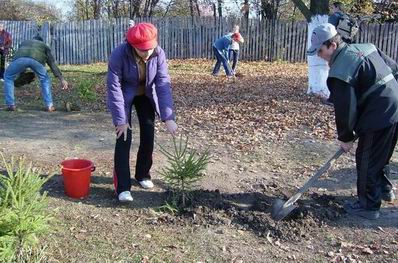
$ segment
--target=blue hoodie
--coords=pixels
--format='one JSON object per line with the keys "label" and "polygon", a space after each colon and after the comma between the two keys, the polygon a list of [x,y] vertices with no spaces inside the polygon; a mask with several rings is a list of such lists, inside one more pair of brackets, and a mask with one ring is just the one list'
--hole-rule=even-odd
{"label": "blue hoodie", "polygon": [[228,51],[229,48],[232,43],[232,34],[230,33],[220,38],[215,41],[213,46],[219,50],[222,51]]}

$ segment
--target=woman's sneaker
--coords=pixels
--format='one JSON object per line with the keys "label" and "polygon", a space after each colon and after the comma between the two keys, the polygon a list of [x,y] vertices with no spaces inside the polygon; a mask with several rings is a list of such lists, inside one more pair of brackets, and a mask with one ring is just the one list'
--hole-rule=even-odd
{"label": "woman's sneaker", "polygon": [[132,202],[133,200],[133,198],[130,192],[131,191],[123,191],[125,192],[121,192],[118,196],[118,200],[121,202]]}
{"label": "woman's sneaker", "polygon": [[148,180],[144,180],[138,181],[142,188],[146,189],[150,189],[154,187],[154,185],[152,181],[147,179]]}
{"label": "woman's sneaker", "polygon": [[380,214],[378,210],[370,210],[363,208],[359,201],[354,201],[356,202],[346,202],[343,206],[344,210],[349,214],[351,215],[358,216],[371,220],[374,220],[378,218]]}

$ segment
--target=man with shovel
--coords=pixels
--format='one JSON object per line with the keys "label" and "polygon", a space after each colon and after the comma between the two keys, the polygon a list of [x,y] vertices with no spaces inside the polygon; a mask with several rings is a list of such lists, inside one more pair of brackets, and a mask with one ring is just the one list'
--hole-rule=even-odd
{"label": "man with shovel", "polygon": [[221,64],[223,65],[227,77],[233,77],[234,75],[234,71],[233,71],[228,63],[228,54],[229,48],[231,45],[233,41],[240,42],[241,40],[241,35],[238,33],[233,33],[232,35],[230,34],[225,35],[222,37],[216,40],[213,45],[213,51],[216,58],[216,63],[213,70],[212,74],[213,76],[217,76],[220,70]]}
{"label": "man with shovel", "polygon": [[395,197],[392,185],[389,179],[389,163],[397,141],[398,130],[397,126],[398,118],[398,83],[396,79],[398,75],[398,67],[396,63],[372,44],[350,44],[344,43],[332,24],[326,23],[315,28],[312,34],[310,47],[307,51],[308,55],[317,55],[329,63],[330,69],[327,83],[335,109],[335,116],[338,138],[341,148],[348,153],[353,146],[354,132],[359,138],[358,145],[356,151],[357,188],[358,201],[348,202],[343,205],[347,213],[369,219],[378,219],[381,201],[392,201]]}

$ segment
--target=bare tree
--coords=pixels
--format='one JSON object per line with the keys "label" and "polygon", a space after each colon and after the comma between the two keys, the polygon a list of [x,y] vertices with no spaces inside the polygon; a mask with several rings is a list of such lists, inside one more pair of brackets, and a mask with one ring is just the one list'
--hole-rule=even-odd
{"label": "bare tree", "polygon": [[93,14],[93,18],[95,19],[99,19],[101,17],[102,1],[100,0],[92,0],[91,4],[92,6]]}
{"label": "bare tree", "polygon": [[281,0],[261,0],[261,11],[260,11],[262,18],[272,20],[277,18],[278,13],[281,2]]}
{"label": "bare tree", "polygon": [[194,11],[193,4],[193,0],[189,0],[190,9],[190,13],[192,18],[195,16]]}
{"label": "bare tree", "polygon": [[198,1],[199,0],[195,0],[196,7],[198,16],[200,17],[201,15],[200,9]]}
{"label": "bare tree", "polygon": [[15,0],[13,1],[0,1],[0,20],[35,20],[40,22],[49,21],[59,20],[61,17],[60,11],[54,6],[50,4],[42,3],[35,3],[30,1],[24,0]]}
{"label": "bare tree", "polygon": [[174,0],[170,0],[170,2],[169,2],[163,15],[164,18],[168,13],[170,9],[170,8],[174,2],[172,1]]}
{"label": "bare tree", "polygon": [[149,13],[150,18],[153,14],[155,9],[159,2],[159,0],[152,0],[151,3]]}
{"label": "bare tree", "polygon": [[302,0],[292,0],[292,1],[301,12],[307,20],[309,22],[310,22],[312,17],[316,15],[327,15],[329,11],[329,0],[311,0],[310,3],[310,8],[308,8]]}
{"label": "bare tree", "polygon": [[220,17],[224,16],[222,14],[222,8],[223,0],[217,0],[217,8],[219,17]]}
{"label": "bare tree", "polygon": [[140,9],[142,0],[130,0],[130,18],[139,17],[140,15]]}

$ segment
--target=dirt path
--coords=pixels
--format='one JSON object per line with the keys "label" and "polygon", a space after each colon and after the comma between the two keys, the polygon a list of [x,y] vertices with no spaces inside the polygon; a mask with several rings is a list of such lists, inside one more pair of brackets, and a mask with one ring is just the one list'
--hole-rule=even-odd
{"label": "dirt path", "polygon": [[[46,186],[55,215],[54,233],[47,237],[50,262],[141,262],[143,258],[148,258],[150,262],[376,262],[398,262],[398,213],[396,204],[383,205],[381,218],[375,222],[347,217],[341,207],[344,200],[355,193],[355,174],[352,155],[342,157],[331,172],[316,184],[300,202],[300,208],[293,219],[281,222],[274,222],[269,215],[270,206],[275,198],[290,196],[337,148],[331,141],[319,141],[292,133],[283,143],[267,142],[261,149],[246,155],[231,150],[223,144],[213,149],[214,158],[201,185],[195,193],[192,208],[180,217],[158,212],[157,208],[163,204],[167,194],[164,185],[156,172],[165,164],[165,160],[156,149],[153,167],[156,189],[152,191],[143,191],[135,183],[132,190],[135,201],[130,205],[120,205],[115,201],[111,176],[114,140],[110,119],[107,113],[72,113],[58,112],[50,114],[38,111],[26,111],[11,113],[0,111],[0,149],[8,155],[24,155],[47,174],[58,169],[60,161],[67,158],[79,157],[93,160],[97,168],[93,176],[90,197],[84,200],[72,200],[63,195],[62,177],[57,173]],[[157,135],[157,143],[167,144],[170,138],[159,125]],[[200,149],[206,147],[198,137],[191,144]],[[393,160],[394,183],[397,183],[397,158]],[[137,138],[132,147],[137,150]]]}

